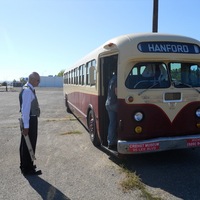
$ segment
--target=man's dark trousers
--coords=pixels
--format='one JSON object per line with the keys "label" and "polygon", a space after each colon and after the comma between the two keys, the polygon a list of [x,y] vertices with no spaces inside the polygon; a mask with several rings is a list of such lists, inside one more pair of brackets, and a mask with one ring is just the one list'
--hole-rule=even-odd
{"label": "man's dark trousers", "polygon": [[[32,161],[26,144],[24,136],[22,134],[21,138],[20,149],[20,167],[23,173],[24,172],[34,169],[33,168],[33,161]],[[37,138],[38,122],[38,117],[36,116],[30,116],[29,125],[29,131],[28,136],[29,134],[30,142],[31,142],[34,153],[35,153],[36,147]]]}

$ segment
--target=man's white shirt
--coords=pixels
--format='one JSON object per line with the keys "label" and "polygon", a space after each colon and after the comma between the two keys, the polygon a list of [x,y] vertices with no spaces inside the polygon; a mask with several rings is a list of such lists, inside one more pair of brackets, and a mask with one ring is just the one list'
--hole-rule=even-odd
{"label": "man's white shirt", "polygon": [[34,91],[34,87],[29,83],[27,83],[28,87],[29,87],[31,88],[24,89],[22,96],[22,117],[24,125],[24,128],[29,128],[30,113],[31,107],[31,103],[35,98],[35,96],[33,92]]}

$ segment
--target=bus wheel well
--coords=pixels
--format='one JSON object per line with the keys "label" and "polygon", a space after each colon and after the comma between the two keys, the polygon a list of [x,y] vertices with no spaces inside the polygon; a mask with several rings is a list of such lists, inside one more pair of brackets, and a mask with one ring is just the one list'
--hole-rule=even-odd
{"label": "bus wheel well", "polygon": [[88,109],[87,118],[87,123],[90,136],[90,138],[94,146],[100,146],[100,141],[97,133],[96,124],[96,120],[94,111],[91,107]]}

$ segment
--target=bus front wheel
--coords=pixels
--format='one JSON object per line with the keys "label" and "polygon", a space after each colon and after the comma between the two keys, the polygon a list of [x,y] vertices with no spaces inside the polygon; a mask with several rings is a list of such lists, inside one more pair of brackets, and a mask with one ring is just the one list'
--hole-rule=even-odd
{"label": "bus front wheel", "polygon": [[96,127],[96,122],[95,115],[93,110],[90,110],[88,114],[88,128],[90,136],[90,138],[94,146],[98,146],[100,145],[100,141],[99,138],[97,134]]}

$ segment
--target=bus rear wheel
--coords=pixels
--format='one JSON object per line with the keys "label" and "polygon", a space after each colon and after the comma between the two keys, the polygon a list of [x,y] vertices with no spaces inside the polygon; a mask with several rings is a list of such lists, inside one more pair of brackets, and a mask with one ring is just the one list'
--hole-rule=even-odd
{"label": "bus rear wheel", "polygon": [[90,110],[88,114],[88,128],[90,136],[90,138],[94,146],[100,146],[100,142],[99,138],[97,134],[96,127],[96,122],[95,115],[93,110]]}

